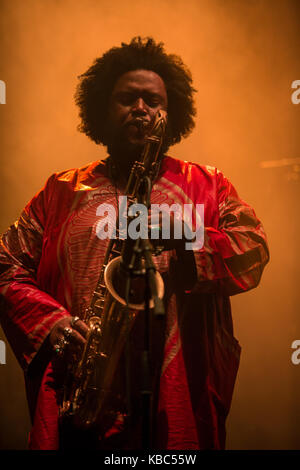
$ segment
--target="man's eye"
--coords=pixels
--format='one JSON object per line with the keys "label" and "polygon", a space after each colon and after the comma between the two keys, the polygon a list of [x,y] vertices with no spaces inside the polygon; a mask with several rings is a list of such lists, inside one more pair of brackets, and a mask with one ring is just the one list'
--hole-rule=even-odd
{"label": "man's eye", "polygon": [[144,97],[145,102],[151,107],[155,107],[159,105],[161,101],[157,95],[149,95]]}
{"label": "man's eye", "polygon": [[119,100],[120,103],[124,105],[128,105],[132,103],[134,101],[134,97],[133,96],[128,94],[123,94],[125,95],[120,95],[118,100]]}
{"label": "man's eye", "polygon": [[[116,98],[119,103],[124,106],[128,106],[133,105],[138,98],[135,94],[127,93],[119,93]],[[149,95],[151,96],[146,96],[142,97],[143,100],[146,104],[147,105],[151,107],[156,107],[160,104],[160,100],[157,96],[153,96]]]}
{"label": "man's eye", "polygon": [[158,99],[154,98],[153,99],[151,98],[149,99],[147,99],[146,102],[150,107],[155,107],[159,105],[159,103],[160,103]]}

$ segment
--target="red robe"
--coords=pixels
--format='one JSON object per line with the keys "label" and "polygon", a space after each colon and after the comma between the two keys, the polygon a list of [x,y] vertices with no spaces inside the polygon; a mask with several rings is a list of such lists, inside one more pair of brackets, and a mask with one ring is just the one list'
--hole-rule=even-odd
{"label": "red robe", "polygon": [[[164,277],[168,299],[167,305],[164,350],[160,374],[155,438],[157,449],[222,449],[225,445],[225,420],[229,411],[240,355],[240,345],[234,337],[229,296],[257,287],[269,256],[264,230],[251,207],[241,200],[228,180],[216,168],[188,163],[165,156],[151,196],[151,203],[204,204],[205,239],[203,247],[193,252],[197,269],[197,282],[190,291],[185,291],[183,282],[188,274],[178,260],[175,251],[164,251],[156,260],[157,267]],[[2,237],[0,253],[0,290],[4,303],[1,314],[1,324],[20,364],[24,368],[29,405],[33,421],[29,442],[30,449],[58,449],[58,411],[56,381],[53,363],[45,344],[50,331],[56,322],[69,315],[81,316],[89,302],[98,277],[108,240],[100,240],[96,235],[98,218],[96,209],[103,202],[116,205],[116,189],[107,176],[105,164],[96,162],[83,168],[66,171],[52,175],[44,187],[27,205],[20,218]]]}

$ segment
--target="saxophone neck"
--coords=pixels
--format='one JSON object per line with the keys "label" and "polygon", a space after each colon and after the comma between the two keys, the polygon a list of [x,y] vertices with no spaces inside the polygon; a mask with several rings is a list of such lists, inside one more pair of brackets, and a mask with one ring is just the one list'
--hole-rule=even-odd
{"label": "saxophone neck", "polygon": [[[148,195],[149,189],[149,184],[145,182],[146,178],[152,184],[158,173],[162,156],[161,153],[161,149],[165,133],[167,121],[167,113],[163,110],[159,110],[155,116],[154,122],[149,134],[146,138],[144,147],[139,160],[135,161],[131,169],[125,193],[129,198],[137,200],[140,202],[145,203],[145,199]],[[141,187],[143,185],[146,187]]]}

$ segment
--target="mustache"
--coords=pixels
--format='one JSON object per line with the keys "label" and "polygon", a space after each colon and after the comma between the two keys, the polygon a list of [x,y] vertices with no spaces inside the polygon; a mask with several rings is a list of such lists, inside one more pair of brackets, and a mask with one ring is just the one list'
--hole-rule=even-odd
{"label": "mustache", "polygon": [[138,118],[134,118],[127,122],[123,125],[123,128],[126,128],[133,125],[134,127],[135,125],[140,132],[146,131],[150,129],[153,123],[152,120],[140,117],[136,117]]}

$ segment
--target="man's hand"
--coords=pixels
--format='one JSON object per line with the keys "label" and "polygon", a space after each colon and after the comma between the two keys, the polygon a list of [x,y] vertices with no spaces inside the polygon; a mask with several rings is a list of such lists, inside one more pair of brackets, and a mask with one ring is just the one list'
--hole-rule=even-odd
{"label": "man's hand", "polygon": [[[186,250],[185,245],[186,241],[192,242],[192,237],[188,239],[185,238],[186,233],[190,233],[189,227],[186,226],[184,221],[180,217],[176,217],[173,212],[169,213],[165,213],[161,212],[153,217],[151,217],[151,209],[149,209],[148,222],[150,241],[154,248],[162,246],[164,250],[176,250],[177,259],[177,263],[174,267],[173,275],[178,281],[178,286],[185,290],[191,290],[194,286],[197,280],[197,272],[194,255],[192,250]],[[170,228],[169,238],[165,238],[167,234],[164,233],[164,217],[169,218]],[[159,233],[158,239],[152,239],[151,230],[153,234],[153,224],[155,225],[154,234],[156,228],[158,235]],[[180,235],[180,238],[175,238],[175,234]],[[181,276],[183,272],[185,276]]]}
{"label": "man's hand", "polygon": [[82,349],[86,342],[85,338],[89,330],[86,324],[81,320],[77,317],[71,317],[71,316],[62,319],[55,324],[50,333],[49,338],[50,344],[54,351],[61,354],[67,349],[69,353],[76,352],[79,348]]}

